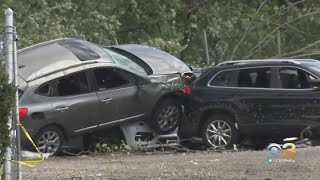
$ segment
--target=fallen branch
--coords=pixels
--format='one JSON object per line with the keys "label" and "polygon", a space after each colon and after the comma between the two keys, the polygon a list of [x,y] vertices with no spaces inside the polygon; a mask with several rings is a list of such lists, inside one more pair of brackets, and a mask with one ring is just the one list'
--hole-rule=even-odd
{"label": "fallen branch", "polygon": [[76,156],[87,155],[91,156],[94,154],[90,151],[82,151],[78,153],[73,153],[66,150],[63,150],[62,153],[72,156]]}
{"label": "fallen branch", "polygon": [[[306,0],[303,0],[299,1],[288,6],[280,10],[274,14],[266,18],[268,19],[272,18],[277,15],[278,15],[284,11],[292,7],[305,1]],[[230,59],[232,60],[235,53],[238,47],[242,42],[244,39],[246,35],[243,35],[242,37],[233,51]],[[248,30],[246,34],[250,32],[256,28],[264,24],[261,23],[253,27],[249,30]],[[261,4],[259,8],[260,8],[262,4]],[[251,26],[251,21],[250,24]]]}
{"label": "fallen branch", "polygon": [[246,36],[250,29],[249,29],[256,17],[258,13],[259,13],[263,6],[267,1],[268,0],[264,0],[260,5],[258,9],[254,15],[251,21],[250,22],[249,26],[247,26],[247,28],[243,34],[240,40],[237,44],[233,50],[231,55],[230,60],[232,60],[235,53],[239,46],[245,38]]}
{"label": "fallen branch", "polygon": [[308,36],[313,37],[320,37],[317,35],[311,34],[301,30],[289,24],[287,26],[295,31]]}
{"label": "fallen branch", "polygon": [[[266,42],[263,43],[260,47],[255,50],[252,54],[256,53],[256,51],[262,48],[263,48],[268,44],[269,44],[270,41],[274,39],[273,38],[269,38]],[[304,20],[301,20],[295,23],[293,24],[296,25],[303,21]],[[289,30],[287,29],[282,30],[284,31],[280,31],[283,33],[287,32]]]}
{"label": "fallen branch", "polygon": [[159,17],[154,17],[156,18],[151,18],[148,22],[135,26],[125,27],[127,28],[117,30],[116,33],[123,33],[135,31],[139,29],[142,29],[146,27],[147,26],[153,25],[158,23],[159,21],[160,23],[161,18]]}
{"label": "fallen branch", "polygon": [[255,46],[249,51],[249,55],[248,55],[244,58],[246,59],[253,55],[255,50],[256,49],[267,39],[282,27],[286,25],[291,23],[292,22],[297,20],[303,18],[313,15],[320,13],[320,11],[314,11],[316,12],[309,13],[296,18],[294,18],[282,24],[276,28],[272,31],[265,37]]}
{"label": "fallen branch", "polygon": [[312,126],[308,126],[302,130],[300,134],[300,139],[303,140],[306,132],[310,133],[311,134],[312,134],[311,130]]}
{"label": "fallen branch", "polygon": [[320,40],[316,41],[298,50],[281,55],[285,57],[286,56],[291,56],[302,52],[308,49],[309,48],[314,46],[320,43]]}
{"label": "fallen branch", "polygon": [[292,58],[292,59],[296,58],[300,58],[310,56],[316,55],[320,55],[320,52],[314,52],[312,53],[306,53],[292,56],[286,57],[284,58]]}

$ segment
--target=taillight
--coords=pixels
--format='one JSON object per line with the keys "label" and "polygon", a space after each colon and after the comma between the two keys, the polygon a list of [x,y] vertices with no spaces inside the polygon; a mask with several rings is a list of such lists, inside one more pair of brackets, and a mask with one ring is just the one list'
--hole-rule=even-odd
{"label": "taillight", "polygon": [[192,91],[191,87],[187,87],[185,88],[184,89],[184,94],[187,95],[191,95]]}
{"label": "taillight", "polygon": [[28,113],[28,109],[26,108],[20,108],[19,111],[19,120],[21,121],[26,117]]}

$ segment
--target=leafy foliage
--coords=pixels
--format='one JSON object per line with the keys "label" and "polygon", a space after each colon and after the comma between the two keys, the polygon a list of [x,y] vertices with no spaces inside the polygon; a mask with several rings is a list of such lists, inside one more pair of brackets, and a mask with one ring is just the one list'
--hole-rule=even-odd
{"label": "leafy foliage", "polygon": [[2,164],[3,158],[2,160],[5,150],[5,149],[10,143],[8,126],[7,123],[11,108],[12,108],[14,97],[14,88],[10,85],[8,83],[7,77],[1,65],[0,66],[0,115],[0,164]]}
{"label": "leafy foliage", "polygon": [[120,145],[114,144],[107,142],[100,142],[96,144],[95,151],[99,153],[108,153],[117,152],[121,152],[129,154],[132,149],[131,150],[130,146],[126,145],[124,141],[122,140],[121,139],[121,143]]}
{"label": "leafy foliage", "polygon": [[[210,59],[211,63],[232,59],[255,58],[265,58],[277,56],[288,57],[310,57],[317,58],[319,54],[319,43],[318,38],[320,34],[318,30],[320,23],[320,2],[308,0],[281,0],[275,1],[261,0],[257,1],[241,0],[151,0],[110,0],[106,1],[100,0],[34,0],[24,1],[2,0],[0,4],[3,11],[9,6],[16,12],[16,22],[20,40],[20,48],[51,39],[66,37],[72,37],[84,39],[105,45],[113,45],[117,40],[120,44],[133,43],[149,44],[170,52],[189,64],[204,66],[203,30],[206,30],[208,42]],[[281,48],[282,54],[278,56],[276,38],[278,31],[281,35]],[[3,22],[3,17],[0,22]]]}

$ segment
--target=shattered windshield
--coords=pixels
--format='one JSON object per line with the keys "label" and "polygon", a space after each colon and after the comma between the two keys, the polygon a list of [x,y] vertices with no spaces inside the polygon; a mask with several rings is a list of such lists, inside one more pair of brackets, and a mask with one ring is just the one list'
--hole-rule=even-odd
{"label": "shattered windshield", "polygon": [[138,72],[140,74],[147,75],[147,74],[144,69],[133,61],[126,57],[109,49],[105,49],[105,50],[112,58],[116,63],[128,68],[133,71]]}

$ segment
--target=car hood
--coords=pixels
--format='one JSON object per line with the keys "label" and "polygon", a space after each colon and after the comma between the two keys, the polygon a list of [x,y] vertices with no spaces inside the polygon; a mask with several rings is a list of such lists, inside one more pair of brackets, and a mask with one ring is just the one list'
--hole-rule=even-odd
{"label": "car hood", "polygon": [[133,44],[130,44],[126,45],[122,45],[112,46],[112,48],[114,48],[122,50],[132,54],[140,59],[150,66],[153,72],[152,74],[154,75],[169,74],[180,73],[191,72],[190,68],[183,62],[177,58],[163,51],[153,47],[142,45]]}

